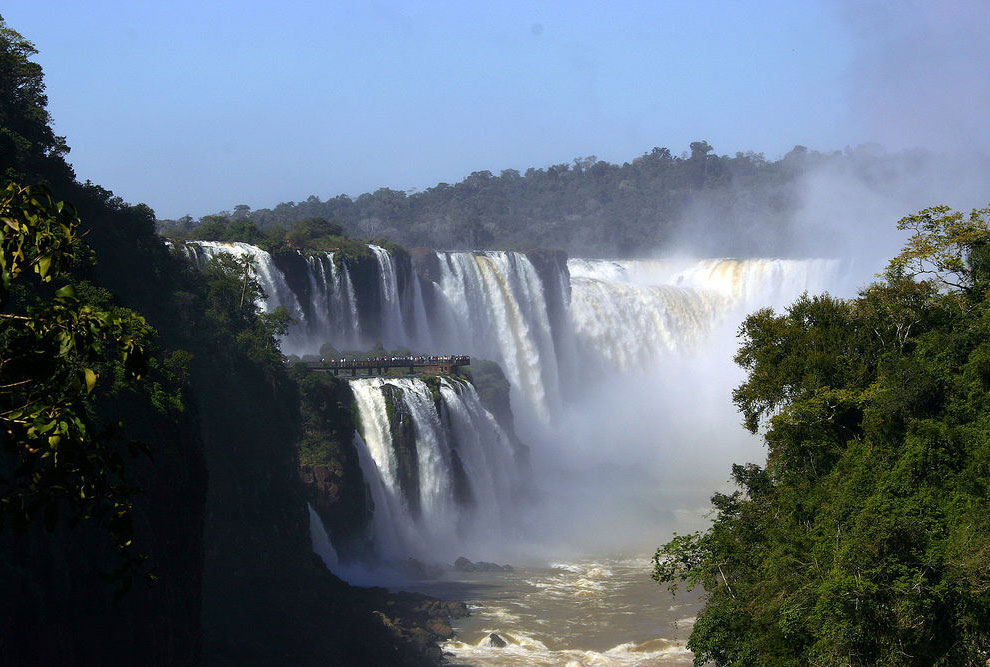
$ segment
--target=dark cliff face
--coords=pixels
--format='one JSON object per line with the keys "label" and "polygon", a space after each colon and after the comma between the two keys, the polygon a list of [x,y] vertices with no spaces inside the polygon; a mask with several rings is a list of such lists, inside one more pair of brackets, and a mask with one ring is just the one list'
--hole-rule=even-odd
{"label": "dark cliff face", "polygon": [[[295,385],[285,377],[258,377],[252,367],[226,367],[228,383],[201,397],[207,461],[210,477],[206,519],[202,617],[204,634],[203,665],[430,665],[440,660],[439,651],[433,643],[437,636],[416,631],[414,621],[401,621],[401,612],[386,603],[380,592],[351,587],[330,573],[312,552],[304,486],[299,481],[298,437],[301,421]],[[210,373],[208,363],[199,372]]]}
{"label": "dark cliff face", "polygon": [[287,284],[298,300],[306,316],[311,318],[314,314],[310,310],[312,288],[309,277],[310,269],[305,256],[299,252],[291,251],[282,251],[273,254],[273,261],[284,276]]}
{"label": "dark cliff face", "polygon": [[439,258],[435,252],[429,249],[420,247],[411,249],[409,253],[411,260],[411,265],[414,272],[424,280],[432,282],[440,282],[442,276]]}
{"label": "dark cliff face", "polygon": [[321,373],[310,373],[300,368],[293,373],[300,387],[303,434],[299,446],[300,467],[299,474],[308,499],[323,522],[338,554],[345,561],[369,556],[372,547],[367,529],[374,509],[372,500],[361,470],[353,439],[355,428],[353,394],[347,381]]}
{"label": "dark cliff face", "polygon": [[[231,342],[256,332],[209,315],[227,311],[210,299],[231,300],[209,289],[181,258],[173,257],[155,232],[154,212],[145,205],[130,206],[97,184],[78,182],[50,128],[41,70],[10,42],[19,35],[6,29],[0,33],[0,55],[13,69],[30,74],[34,98],[4,117],[4,129],[28,122],[55,143],[5,141],[0,156],[0,189],[12,178],[26,185],[42,183],[79,211],[82,235],[95,252],[96,262],[86,259],[73,268],[72,282],[86,281],[98,289],[93,299],[137,310],[159,333],[150,354],[159,362],[180,349],[193,353],[188,384],[183,378],[181,406],[162,410],[150,392],[129,394],[121,390],[93,407],[99,424],[121,423],[120,439],[145,442],[153,456],[132,458],[122,445],[128,482],[139,488],[132,513],[136,551],[149,555],[145,570],[158,577],[150,586],[138,574],[129,592],[114,600],[114,583],[105,576],[120,564],[103,519],[57,520],[50,531],[37,523],[16,534],[9,524],[0,527],[0,641],[0,665],[59,665],[70,667],[97,665],[427,665],[441,660],[432,635],[419,632],[388,604],[385,591],[352,588],[329,573],[311,552],[305,493],[300,483],[296,445],[300,420],[296,392],[275,363],[253,363],[233,352]],[[409,602],[408,618],[444,614],[426,600]],[[0,99],[18,97],[19,77],[0,77]],[[14,458],[0,455],[0,479],[6,476]],[[228,338],[213,336],[228,324],[235,329]],[[289,275],[304,276],[296,259]],[[11,444],[0,428],[0,450]]]}
{"label": "dark cliff face", "polygon": [[[564,357],[570,330],[569,318],[570,292],[570,277],[567,265],[568,254],[562,250],[535,249],[524,253],[533,265],[539,275],[547,305],[551,334],[555,344],[558,367],[565,365],[569,361]],[[561,389],[566,394],[569,388],[566,382]]]}
{"label": "dark cliff face", "polygon": [[381,339],[381,325],[380,318],[382,299],[378,262],[372,253],[355,257],[349,256],[345,259],[353,286],[357,303],[359,324],[364,337],[372,343]]}
{"label": "dark cliff face", "polygon": [[413,517],[418,517],[421,511],[420,496],[419,461],[415,428],[411,413],[403,398],[403,392],[400,388],[385,384],[382,389],[386,403],[390,425],[393,448],[396,458],[399,486]]}

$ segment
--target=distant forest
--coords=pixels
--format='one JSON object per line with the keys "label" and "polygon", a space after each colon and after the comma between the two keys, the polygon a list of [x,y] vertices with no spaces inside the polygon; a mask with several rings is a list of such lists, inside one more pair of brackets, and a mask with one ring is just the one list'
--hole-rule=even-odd
{"label": "distant forest", "polygon": [[822,169],[839,170],[872,187],[881,187],[892,175],[928,159],[921,153],[888,154],[874,144],[823,154],[798,145],[778,161],[767,160],[761,153],[736,153],[735,157],[719,156],[706,140],[690,143],[690,151],[675,157],[668,148],[656,148],[621,166],[587,156],[543,169],[505,170],[498,176],[479,170],[454,185],[443,183],[414,194],[386,188],[352,198],[344,194],[323,200],[313,194],[304,201],[282,203],[270,209],[253,210],[246,205],[198,219],[159,220],[159,229],[164,235],[193,236],[199,224],[225,220],[251,222],[269,234],[276,228],[289,228],[299,221],[321,218],[339,226],[345,234],[357,238],[388,238],[407,247],[423,246],[451,250],[486,248],[525,249],[535,247],[563,249],[573,256],[628,257],[689,245],[694,252],[721,255],[801,254],[805,250],[792,225],[801,205],[801,187],[805,177]]}

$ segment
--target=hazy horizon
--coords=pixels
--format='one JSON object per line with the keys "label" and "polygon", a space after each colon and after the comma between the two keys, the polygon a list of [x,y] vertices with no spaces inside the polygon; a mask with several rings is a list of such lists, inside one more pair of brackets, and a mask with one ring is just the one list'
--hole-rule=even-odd
{"label": "hazy horizon", "polygon": [[590,155],[622,164],[659,145],[681,154],[691,141],[708,140],[719,154],[754,151],[776,160],[798,143],[824,152],[876,141],[891,151],[918,146],[946,153],[987,151],[990,141],[979,111],[989,96],[980,37],[990,25],[990,8],[964,3],[784,3],[626,3],[606,6],[589,3],[440,3],[413,5],[396,3],[246,4],[235,13],[223,4],[14,2],[2,11],[6,22],[38,47],[56,132],[67,137],[77,176],[105,185],[127,201],[148,203],[161,218],[198,216],[247,204],[256,209],[315,196],[355,195],[384,187],[411,191],[462,179],[474,171],[539,168]]}

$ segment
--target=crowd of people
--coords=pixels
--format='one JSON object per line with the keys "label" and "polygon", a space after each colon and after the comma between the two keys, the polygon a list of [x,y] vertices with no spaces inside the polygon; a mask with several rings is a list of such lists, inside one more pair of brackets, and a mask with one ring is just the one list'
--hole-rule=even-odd
{"label": "crowd of people", "polygon": [[321,365],[331,368],[338,367],[351,367],[355,366],[366,367],[381,367],[415,365],[466,365],[470,363],[470,357],[465,355],[446,355],[438,356],[416,355],[377,357],[366,359],[331,359],[321,358]]}

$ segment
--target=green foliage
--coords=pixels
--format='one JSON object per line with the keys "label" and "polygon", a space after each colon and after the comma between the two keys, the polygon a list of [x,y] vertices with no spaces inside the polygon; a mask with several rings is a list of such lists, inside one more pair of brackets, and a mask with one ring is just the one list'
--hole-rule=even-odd
{"label": "green foliage", "polygon": [[213,337],[232,340],[233,348],[250,359],[272,369],[279,367],[284,361],[277,338],[283,335],[293,320],[282,306],[271,313],[260,312],[255,302],[263,296],[263,290],[251,270],[251,259],[247,257],[236,257],[227,253],[221,253],[210,260],[205,269],[206,283],[206,304],[205,318]]}
{"label": "green foliage", "polygon": [[[916,156],[883,154],[870,146],[824,155],[798,146],[779,161],[770,161],[760,154],[718,155],[707,141],[691,142],[690,151],[678,156],[659,146],[625,164],[614,164],[589,156],[543,169],[507,170],[498,175],[480,170],[453,184],[443,183],[414,194],[386,188],[354,198],[342,195],[323,200],[316,196],[255,211],[240,206],[231,217],[247,219],[291,249],[349,249],[327,239],[313,220],[329,221],[324,226],[337,226],[350,238],[389,238],[409,248],[420,246],[447,249],[503,248],[508,249],[559,248],[580,256],[614,256],[645,252],[689,238],[695,251],[717,255],[753,255],[805,253],[812,250],[790,232],[800,199],[798,189],[803,175],[821,166],[870,179],[879,171],[915,167]],[[192,220],[162,221],[166,236],[182,230],[197,237]]]}
{"label": "green foliage", "polygon": [[469,367],[465,371],[475,388],[483,405],[499,417],[505,423],[511,423],[511,414],[509,403],[510,384],[497,362],[472,357]]}
{"label": "green foliage", "polygon": [[[162,225],[162,234],[177,240],[203,240],[225,242],[243,242],[255,245],[272,254],[303,252],[336,252],[335,261],[339,264],[345,256],[351,261],[372,258],[366,242],[348,237],[341,226],[321,218],[312,218],[301,220],[289,229],[278,227],[259,228],[257,224],[243,217],[232,217],[227,213],[203,216],[195,225],[190,221],[169,221]],[[383,239],[376,242],[395,252],[406,252],[395,244]]]}
{"label": "green foliage", "polygon": [[0,16],[0,89],[3,93],[0,97],[0,182],[16,180],[23,181],[29,172],[38,168],[41,161],[59,160],[68,150],[64,138],[56,136],[51,128],[51,118],[46,108],[47,104],[42,67],[29,59],[38,52],[32,43],[6,25]]}
{"label": "green foliage", "polygon": [[441,377],[442,376],[425,374],[420,377],[430,391],[432,399],[438,414],[442,414],[441,409],[442,400],[441,385],[443,381]]}
{"label": "green foliage", "polygon": [[54,276],[64,271],[74,260],[78,218],[73,207],[56,201],[44,187],[23,187],[11,182],[0,195],[0,270],[2,274],[0,281],[0,307],[6,304],[13,281],[19,277],[23,271],[30,268],[42,282],[50,282]]}
{"label": "green foliage", "polygon": [[69,510],[73,519],[106,517],[113,541],[131,566],[142,559],[131,552],[133,532],[131,516],[133,491],[124,480],[124,460],[115,447],[109,431],[95,421],[93,399],[99,384],[106,390],[109,377],[125,383],[139,378],[146,368],[145,349],[153,332],[141,316],[122,308],[108,309],[79,300],[84,292],[68,283],[56,290],[42,289],[42,284],[62,279],[73,257],[79,221],[70,207],[55,201],[43,187],[24,188],[11,183],[0,198],[3,282],[0,318],[0,425],[3,429],[3,448],[7,458],[0,487],[0,522],[9,521],[20,530],[41,516],[50,531],[55,528],[60,510]]}
{"label": "green foliage", "polygon": [[243,219],[232,219],[222,215],[213,215],[202,218],[196,232],[195,239],[224,242],[232,242],[239,241],[263,246],[267,251],[269,238],[253,223]]}
{"label": "green foliage", "polygon": [[944,286],[966,290],[973,289],[977,282],[984,283],[990,276],[985,270],[986,252],[990,243],[990,208],[975,209],[967,216],[960,212],[953,212],[948,206],[936,206],[924,209],[918,213],[901,219],[898,224],[899,229],[913,232],[902,252],[890,262],[886,275],[890,278],[902,276],[929,276]]}
{"label": "green foliage", "polygon": [[344,236],[343,228],[338,224],[331,223],[323,218],[307,218],[296,223],[285,235],[285,243],[291,247],[300,249],[311,248],[331,243],[333,238]]}
{"label": "green foliage", "polygon": [[939,206],[901,220],[901,227],[916,230],[903,252],[892,261],[884,281],[864,290],[853,300],[803,296],[779,316],[766,309],[749,316],[740,329],[742,341],[736,360],[749,374],[733,395],[750,431],[762,430],[768,449],[766,466],[733,466],[733,478],[742,490],[712,498],[717,517],[708,532],[676,537],[656,552],[653,578],[674,588],[681,583],[704,586],[707,601],[688,642],[698,665],[985,665],[990,654],[990,428],[990,300],[983,277],[982,252],[988,237],[986,209],[966,217]]}
{"label": "green foliage", "polygon": [[351,441],[355,430],[352,405],[353,398],[347,381],[324,373],[312,373],[304,364],[290,369],[300,391],[303,434],[300,444],[300,463],[304,465],[319,465],[328,466],[342,475],[346,460],[353,448]]}

